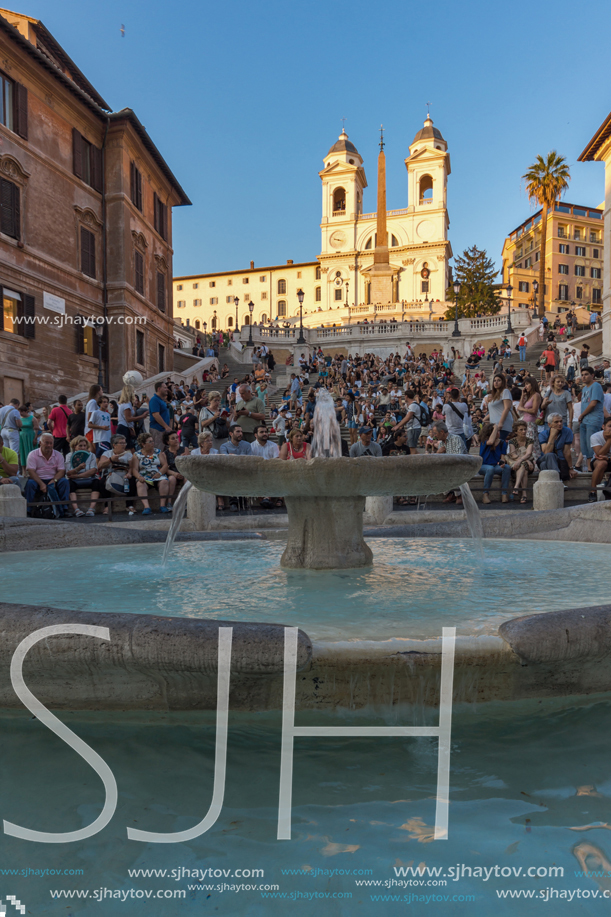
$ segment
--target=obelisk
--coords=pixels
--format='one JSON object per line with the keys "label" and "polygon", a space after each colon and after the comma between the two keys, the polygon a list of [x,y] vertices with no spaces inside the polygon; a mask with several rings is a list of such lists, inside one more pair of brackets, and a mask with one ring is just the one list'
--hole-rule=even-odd
{"label": "obelisk", "polygon": [[380,149],[378,160],[377,215],[377,238],[374,253],[374,262],[370,272],[371,284],[370,299],[373,304],[384,304],[393,302],[393,286],[392,281],[393,271],[389,263],[386,200],[386,167],[383,136],[383,128],[381,128]]}

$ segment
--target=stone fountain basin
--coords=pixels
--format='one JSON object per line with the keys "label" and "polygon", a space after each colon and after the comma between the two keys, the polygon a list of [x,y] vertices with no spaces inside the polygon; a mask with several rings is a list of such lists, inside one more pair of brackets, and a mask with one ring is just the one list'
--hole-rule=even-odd
{"label": "stone fountain basin", "polygon": [[230,494],[234,496],[317,497],[393,496],[398,494],[423,495],[448,491],[457,488],[475,475],[481,466],[481,457],[465,455],[422,455],[409,456],[342,458],[316,458],[305,461],[266,460],[255,456],[181,456],[176,461],[178,469],[200,490],[218,494]]}

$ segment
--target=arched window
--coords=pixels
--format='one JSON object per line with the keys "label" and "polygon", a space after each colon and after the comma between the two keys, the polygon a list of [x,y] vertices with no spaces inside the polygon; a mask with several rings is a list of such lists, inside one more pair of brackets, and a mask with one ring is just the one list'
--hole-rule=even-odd
{"label": "arched window", "polygon": [[197,320],[195,322],[195,327],[198,331],[200,328],[200,322],[201,321]]}
{"label": "arched window", "polygon": [[277,304],[277,313],[279,317],[285,317],[287,313],[286,308],[286,301],[280,300]]}
{"label": "arched window", "polygon": [[277,285],[277,290],[278,294],[286,294],[286,280],[284,279],[279,279]]}
{"label": "arched window", "polygon": [[261,323],[266,323],[268,319],[267,318],[267,314],[265,313],[263,313],[261,317]]}
{"label": "arched window", "polygon": [[211,327],[213,331],[217,329],[217,319],[216,315],[214,315],[211,322]]}
{"label": "arched window", "polygon": [[321,288],[322,287],[318,286],[315,289],[315,301],[317,302],[321,302],[322,298],[321,292]]}
{"label": "arched window", "polygon": [[316,271],[316,280],[320,280],[322,275],[321,267],[319,266],[317,266]]}
{"label": "arched window", "polygon": [[244,317],[243,325],[250,325],[250,313],[246,313]]}
{"label": "arched window", "polygon": [[427,174],[421,177],[419,185],[420,190],[419,193],[420,202],[428,201],[432,201],[433,195],[433,181],[431,176]]}
{"label": "arched window", "polygon": [[391,236],[391,247],[397,247],[399,244],[397,239],[395,235],[393,233]]}
{"label": "arched window", "polygon": [[233,317],[229,316],[227,320],[227,325],[229,328],[233,327]]}
{"label": "arched window", "polygon": [[370,250],[373,246],[377,245],[377,233],[373,234],[375,235],[369,237],[365,245],[365,250]]}
{"label": "arched window", "polygon": [[333,212],[336,213],[345,212],[346,208],[346,193],[344,188],[340,187],[334,190],[333,197]]}

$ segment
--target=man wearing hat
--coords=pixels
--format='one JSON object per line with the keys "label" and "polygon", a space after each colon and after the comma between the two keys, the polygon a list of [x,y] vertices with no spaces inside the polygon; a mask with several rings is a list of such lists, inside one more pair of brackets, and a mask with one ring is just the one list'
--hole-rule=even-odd
{"label": "man wearing hat", "polygon": [[377,457],[382,457],[382,450],[379,444],[372,441],[372,427],[364,425],[359,428],[359,440],[350,447],[350,457],[374,456]]}

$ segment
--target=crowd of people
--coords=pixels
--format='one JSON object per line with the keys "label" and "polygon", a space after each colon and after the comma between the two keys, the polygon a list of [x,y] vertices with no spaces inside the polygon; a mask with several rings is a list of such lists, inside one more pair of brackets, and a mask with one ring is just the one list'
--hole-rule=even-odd
{"label": "crowd of people", "polygon": [[[597,489],[611,468],[611,368],[608,361],[592,367],[587,346],[574,356],[568,349],[562,359],[554,339],[542,354],[540,381],[512,362],[508,340],[487,349],[475,347],[461,375],[455,376],[456,350],[416,353],[408,342],[403,353],[388,356],[328,354],[319,349],[297,358],[286,389],[269,399],[275,359],[267,346],[254,349],[252,371],[230,381],[227,365],[208,372],[202,382],[218,383],[218,389],[161,381],[150,399],[126,385],[115,403],[95,384],[86,400],[68,405],[66,396],[60,395],[56,406],[38,413],[14,400],[0,407],[0,483],[19,483],[34,515],[41,509],[36,504],[52,502],[54,514],[94,515],[98,501],[108,513],[108,501],[121,496],[133,516],[138,498],[144,515],[151,515],[150,491],[158,491],[160,513],[170,513],[177,488],[184,482],[175,459],[184,454],[254,455],[266,459],[307,460],[311,454],[317,391],[325,388],[334,400],[336,418],[343,432],[342,453],[353,457],[477,452],[482,456],[483,503],[490,503],[494,479],[500,478],[501,502],[529,501],[529,481],[536,470],[557,470],[564,481],[584,473],[591,475],[590,501],[597,500]],[[218,510],[238,510],[238,499],[218,495]],[[78,505],[78,492],[88,490],[86,509]],[[264,496],[260,501],[266,509],[282,503]],[[451,492],[444,499],[461,504],[460,494]],[[409,494],[398,497],[400,503],[416,502]],[[556,371],[564,363],[565,375]]]}

